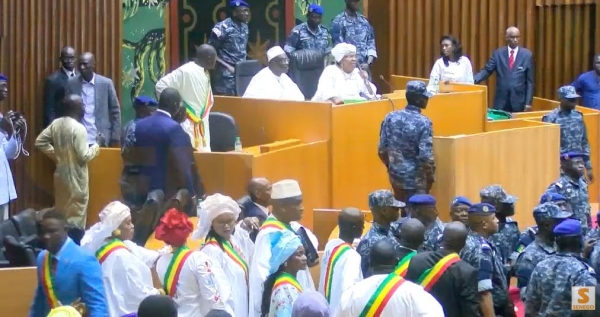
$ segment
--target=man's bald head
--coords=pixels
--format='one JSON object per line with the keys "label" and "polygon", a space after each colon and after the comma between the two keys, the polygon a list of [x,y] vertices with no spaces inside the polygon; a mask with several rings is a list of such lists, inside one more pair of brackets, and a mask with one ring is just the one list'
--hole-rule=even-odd
{"label": "man's bald head", "polygon": [[179,110],[181,99],[182,101],[179,91],[173,88],[169,87],[163,90],[160,95],[159,100],[159,104],[158,108],[167,112],[171,114],[171,116],[175,116]]}
{"label": "man's bald head", "polygon": [[511,49],[518,47],[519,43],[520,36],[520,32],[518,28],[512,26],[508,28],[507,29],[505,33],[505,38],[508,45]]}
{"label": "man's bald head", "polygon": [[271,183],[268,179],[264,178],[252,178],[248,184],[247,191],[249,195],[253,202],[257,203],[262,206],[266,207],[270,205]]}
{"label": "man's bald head", "polygon": [[75,66],[75,55],[76,53],[74,48],[70,46],[66,46],[61,49],[60,53],[60,57],[59,57],[62,67],[69,71],[73,71]]}
{"label": "man's bald head", "polygon": [[399,262],[398,254],[391,241],[387,239],[382,239],[377,242],[372,246],[370,254],[370,269],[373,274],[386,274],[391,273]]}
{"label": "man's bald head", "polygon": [[205,69],[210,70],[214,69],[216,64],[216,51],[214,47],[208,44],[203,44],[196,47],[195,55],[195,59],[196,63]]}
{"label": "man's bald head", "polygon": [[339,238],[343,240],[348,243],[352,243],[356,239],[361,237],[364,229],[364,225],[365,217],[363,213],[357,208],[353,207],[348,207],[343,209],[342,209],[338,216]]}
{"label": "man's bald head", "polygon": [[412,219],[408,219],[402,223],[399,235],[400,240],[400,244],[405,247],[412,249],[418,249],[424,240],[425,231],[425,227],[422,222],[414,218],[410,218]]}
{"label": "man's bald head", "polygon": [[461,222],[451,222],[446,225],[442,237],[442,248],[458,253],[464,248],[469,231],[467,227]]}
{"label": "man's bald head", "polygon": [[71,117],[77,120],[81,120],[83,113],[83,101],[81,96],[76,94],[68,94],[63,98],[62,103],[62,109],[58,112],[62,116],[66,116]]}

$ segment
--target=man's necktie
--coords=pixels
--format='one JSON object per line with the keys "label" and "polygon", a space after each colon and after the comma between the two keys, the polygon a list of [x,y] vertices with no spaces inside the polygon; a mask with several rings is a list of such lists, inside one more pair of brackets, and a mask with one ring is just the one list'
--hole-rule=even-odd
{"label": "man's necktie", "polygon": [[514,65],[515,58],[514,57],[514,50],[511,49],[509,57],[509,69],[512,70]]}
{"label": "man's necktie", "polygon": [[51,274],[54,276],[56,272],[58,261],[55,257],[51,256]]}

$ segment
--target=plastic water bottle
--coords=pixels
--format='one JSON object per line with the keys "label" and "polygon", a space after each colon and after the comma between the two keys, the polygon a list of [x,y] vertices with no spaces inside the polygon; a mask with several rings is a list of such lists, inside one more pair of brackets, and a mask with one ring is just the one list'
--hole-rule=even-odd
{"label": "plastic water bottle", "polygon": [[236,137],[234,147],[234,151],[237,152],[242,152],[242,144],[240,138],[241,137]]}
{"label": "plastic water bottle", "polygon": [[200,215],[201,205],[202,201],[203,202],[202,198],[198,198],[197,201],[196,212],[197,210],[197,215]]}

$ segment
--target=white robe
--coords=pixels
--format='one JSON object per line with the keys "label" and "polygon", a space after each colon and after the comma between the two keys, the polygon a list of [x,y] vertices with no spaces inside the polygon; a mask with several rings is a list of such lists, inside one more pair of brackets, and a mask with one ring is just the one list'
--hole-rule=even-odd
{"label": "white robe", "polygon": [[242,98],[269,99],[278,100],[301,101],[305,101],[305,97],[295,83],[285,73],[278,77],[267,67],[265,67],[252,78]]}
{"label": "white robe", "polygon": [[[249,309],[248,300],[248,284],[245,271],[235,262],[220,248],[214,245],[208,244],[201,249],[201,252],[207,255],[211,260],[214,266],[219,266],[225,274],[227,279],[227,286],[229,286],[233,302],[233,308],[236,317],[247,317]],[[245,230],[241,229],[238,224],[234,233],[231,237],[230,242],[232,245],[244,259],[249,266],[252,258],[252,254],[254,250],[254,244]]]}
{"label": "white robe", "polygon": [[142,300],[151,295],[157,295],[161,292],[153,286],[151,267],[158,256],[158,252],[149,250],[138,246],[130,241],[123,241],[130,251],[122,249],[116,250],[108,256],[101,266],[103,275],[103,280],[109,312],[109,317],[120,317],[130,313],[137,312],[138,307]]}
{"label": "white robe", "polygon": [[[233,311],[233,299],[229,290],[227,278],[224,273],[219,267],[212,264],[212,260],[203,253],[199,251],[194,251],[187,259],[180,273],[176,294],[174,299],[178,306],[178,317],[200,317],[206,315],[211,309],[224,309],[234,317],[236,317]],[[162,285],[164,285],[164,278],[173,254],[162,255],[157,262],[156,268],[158,276]]]}
{"label": "white robe", "polygon": [[[331,289],[329,301],[331,311],[333,315],[338,307],[343,292],[351,287],[355,284],[363,279],[361,267],[361,257],[354,249],[350,249],[343,254],[337,261],[334,267],[331,282]],[[319,286],[318,291],[325,296],[325,278],[328,273],[327,268],[333,249],[341,244],[345,243],[343,240],[335,238],[327,243],[321,260]]]}
{"label": "white robe", "polygon": [[[170,73],[162,77],[156,84],[155,88],[157,97],[160,97],[160,95],[165,88],[170,87],[179,91],[183,101],[200,110],[209,98],[211,104],[214,102],[210,83],[210,77],[206,74],[205,69],[194,62],[188,62]],[[201,124],[203,125],[205,145],[203,147],[202,140],[196,140],[194,129],[194,122],[188,118],[181,124],[184,130],[190,137],[193,146],[197,151],[210,152],[210,130],[208,117],[210,111],[206,111],[205,115],[202,119]]]}
{"label": "white robe", "polygon": [[332,98],[336,97],[342,100],[367,100],[360,95],[362,93],[370,98],[375,98],[377,89],[372,83],[368,83],[372,90],[373,94],[369,94],[365,81],[361,77],[358,68],[355,68],[353,72],[349,74],[345,73],[338,65],[330,65],[325,68],[319,79],[317,91],[311,101],[328,101]]}
{"label": "white robe", "polygon": [[[274,228],[266,228],[259,231],[255,241],[254,255],[250,267],[250,273],[249,284],[250,290],[249,294],[250,302],[250,306],[249,317],[260,317],[262,297],[263,293],[263,285],[269,275],[269,261],[271,257],[271,244],[267,234],[279,230]],[[315,290],[314,282],[308,268],[297,273],[297,280],[302,288],[303,292]],[[305,228],[309,238],[317,251],[318,249],[318,239],[309,229]],[[296,231],[303,226],[297,222],[291,222],[290,224],[293,230]]]}
{"label": "white robe", "polygon": [[[432,295],[427,292],[420,286],[409,281],[405,280],[396,290],[388,303],[383,309],[380,317],[396,317],[400,316],[407,317],[443,317],[444,313],[442,307]],[[370,277],[359,282],[343,293],[339,308],[335,317],[354,317],[359,316],[381,283],[388,276],[385,274],[379,274]]]}

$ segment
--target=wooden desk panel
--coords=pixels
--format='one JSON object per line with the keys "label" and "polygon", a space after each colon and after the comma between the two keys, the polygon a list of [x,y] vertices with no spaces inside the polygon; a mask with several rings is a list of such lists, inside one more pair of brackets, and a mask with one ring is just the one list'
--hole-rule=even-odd
{"label": "wooden desk panel", "polygon": [[28,316],[30,307],[32,303],[37,285],[37,271],[35,267],[28,267],[24,268],[12,268],[0,269],[0,315],[8,317],[13,317]]}

